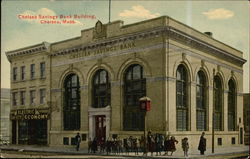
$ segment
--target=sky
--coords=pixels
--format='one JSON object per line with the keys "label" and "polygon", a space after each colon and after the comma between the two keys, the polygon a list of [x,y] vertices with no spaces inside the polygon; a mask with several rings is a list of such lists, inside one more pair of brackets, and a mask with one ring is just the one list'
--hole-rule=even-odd
{"label": "sky", "polygon": [[[68,39],[80,36],[82,30],[94,27],[95,23],[99,20],[103,23],[108,23],[109,19],[109,0],[93,1],[48,0],[40,1],[2,0],[1,5],[1,88],[10,88],[10,64],[6,57],[5,52],[40,43],[44,41],[51,43]],[[243,93],[249,92],[249,63],[250,59],[249,52],[249,40],[250,14],[249,12],[250,4],[247,0],[229,1],[216,1],[212,0],[208,1],[203,0],[197,1],[181,0],[183,1],[172,1],[168,0],[164,1],[156,0],[157,1],[141,0],[133,1],[111,0],[111,21],[120,20],[124,21],[125,25],[165,15],[169,16],[181,22],[202,32],[208,31],[213,33],[214,38],[243,52],[243,58],[249,61],[244,65]],[[44,24],[44,20],[52,21],[55,17],[61,24]],[[67,20],[73,20],[75,24],[65,24],[61,21],[68,16]],[[74,15],[88,15],[80,18],[74,17]],[[39,15],[44,16],[39,18]]]}

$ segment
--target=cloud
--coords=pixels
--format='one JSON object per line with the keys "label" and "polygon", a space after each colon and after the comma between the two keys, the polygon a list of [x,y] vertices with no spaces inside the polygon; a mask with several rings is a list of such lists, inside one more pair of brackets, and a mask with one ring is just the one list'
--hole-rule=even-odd
{"label": "cloud", "polygon": [[206,12],[201,13],[209,18],[207,19],[226,19],[230,18],[234,16],[234,12],[231,11],[223,8],[220,8],[216,9],[212,9]]}
{"label": "cloud", "polygon": [[27,10],[22,13],[21,13],[17,15],[18,19],[32,24],[42,24],[41,21],[41,20],[50,21],[58,21],[62,22],[59,24],[65,26],[79,25],[83,25],[83,23],[79,21],[72,18],[65,20],[74,20],[75,23],[74,24],[62,23],[63,18],[62,20],[60,17],[60,15],[57,15],[53,10],[46,8],[42,8],[36,11]]}
{"label": "cloud", "polygon": [[130,10],[124,10],[123,12],[119,13],[120,18],[121,17],[136,18],[144,18],[148,19],[153,18],[160,16],[160,14],[158,13],[150,13],[152,12],[146,9],[143,6],[139,5],[135,5],[137,6],[132,6],[132,9]]}

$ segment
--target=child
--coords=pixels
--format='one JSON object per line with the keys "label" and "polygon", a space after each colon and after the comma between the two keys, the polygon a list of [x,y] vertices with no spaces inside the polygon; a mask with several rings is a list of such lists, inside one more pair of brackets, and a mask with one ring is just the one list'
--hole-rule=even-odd
{"label": "child", "polygon": [[186,136],[183,140],[182,138],[182,146],[184,153],[184,157],[188,157],[188,152],[189,146],[188,139]]}

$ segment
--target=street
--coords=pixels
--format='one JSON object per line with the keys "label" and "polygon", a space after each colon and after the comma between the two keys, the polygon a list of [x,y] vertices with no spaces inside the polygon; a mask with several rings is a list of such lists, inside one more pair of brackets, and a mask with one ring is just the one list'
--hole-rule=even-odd
{"label": "street", "polygon": [[[146,157],[140,156],[133,156],[135,155],[127,156],[109,155],[110,156],[104,155],[88,155],[72,154],[74,155],[55,153],[36,152],[28,152],[10,151],[3,151],[2,149],[0,157],[3,158],[107,158],[111,159],[122,158],[175,158],[175,156],[155,156],[151,157],[151,156]],[[190,157],[191,158],[202,158],[225,159],[246,159],[248,158],[248,154],[246,153],[238,153],[234,154],[230,154],[213,156],[208,156]]]}

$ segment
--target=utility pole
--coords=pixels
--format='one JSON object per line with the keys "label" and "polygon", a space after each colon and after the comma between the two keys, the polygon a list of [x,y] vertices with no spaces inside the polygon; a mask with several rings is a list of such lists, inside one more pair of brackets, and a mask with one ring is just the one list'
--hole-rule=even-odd
{"label": "utility pole", "polygon": [[109,0],[109,22],[110,24],[111,14],[111,0]]}

